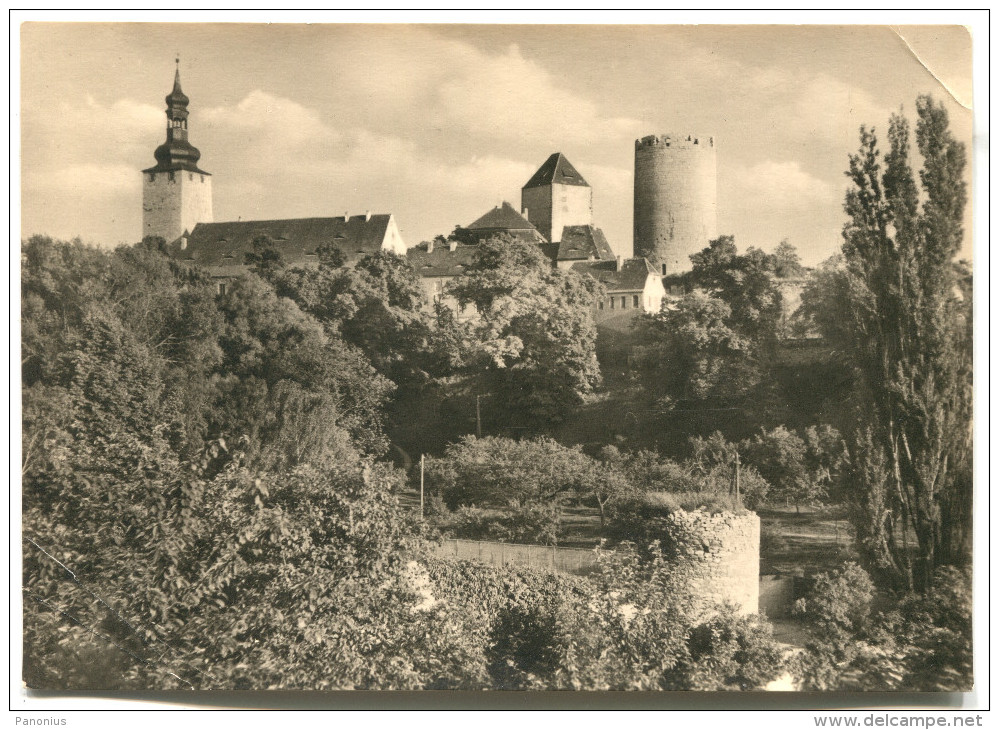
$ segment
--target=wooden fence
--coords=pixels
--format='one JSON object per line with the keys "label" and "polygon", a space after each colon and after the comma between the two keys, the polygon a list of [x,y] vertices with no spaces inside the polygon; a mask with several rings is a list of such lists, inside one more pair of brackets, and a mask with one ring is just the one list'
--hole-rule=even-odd
{"label": "wooden fence", "polygon": [[598,562],[594,550],[566,548],[484,541],[449,539],[435,548],[435,552],[439,557],[476,561],[497,567],[512,566],[521,566],[577,574],[584,574],[592,570]]}

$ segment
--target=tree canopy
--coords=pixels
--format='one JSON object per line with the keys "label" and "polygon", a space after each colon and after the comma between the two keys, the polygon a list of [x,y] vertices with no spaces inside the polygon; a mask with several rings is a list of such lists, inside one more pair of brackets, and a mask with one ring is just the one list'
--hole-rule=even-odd
{"label": "tree canopy", "polygon": [[481,242],[476,260],[450,287],[460,306],[474,305],[479,316],[463,324],[464,349],[469,370],[481,373],[483,390],[493,395],[493,405],[503,410],[510,424],[528,427],[561,421],[601,379],[595,352],[596,332],[591,310],[597,291],[596,281],[572,271],[553,268],[538,246],[504,235]]}

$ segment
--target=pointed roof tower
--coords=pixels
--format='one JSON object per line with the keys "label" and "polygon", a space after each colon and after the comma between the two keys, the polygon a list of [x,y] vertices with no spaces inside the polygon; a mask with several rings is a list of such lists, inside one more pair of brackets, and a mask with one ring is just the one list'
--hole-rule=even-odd
{"label": "pointed roof tower", "polygon": [[144,173],[184,170],[207,175],[208,173],[198,168],[197,164],[200,158],[200,151],[188,142],[188,109],[189,99],[181,89],[178,57],[173,89],[166,97],[167,134],[166,142],[158,147],[154,153],[157,165],[143,171]]}
{"label": "pointed roof tower", "polygon": [[556,152],[549,157],[527,183],[522,187],[524,189],[547,186],[555,184],[581,186],[590,187],[585,180],[562,153]]}

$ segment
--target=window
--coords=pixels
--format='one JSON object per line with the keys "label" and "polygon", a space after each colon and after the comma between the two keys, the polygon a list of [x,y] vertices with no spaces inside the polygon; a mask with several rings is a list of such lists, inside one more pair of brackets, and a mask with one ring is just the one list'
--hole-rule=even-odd
{"label": "window", "polygon": [[615,301],[614,297],[610,297],[609,303],[612,310],[615,308]]}
{"label": "window", "polygon": [[604,308],[604,303],[602,300],[598,302],[598,308],[599,310],[603,310]]}
{"label": "window", "polygon": [[225,295],[227,290],[227,284],[224,282],[217,282],[217,290],[219,295]]}
{"label": "window", "polygon": [[149,176],[149,180],[150,182],[154,182],[155,180],[155,173],[150,173]]}
{"label": "window", "polygon": [[169,174],[169,181],[171,182],[175,182],[175,172],[171,171],[167,174]]}
{"label": "window", "polygon": [[189,173],[189,180],[192,181],[193,181],[193,173]]}
{"label": "window", "polygon": [[633,295],[633,307],[638,309],[639,305],[639,295]]}
{"label": "window", "polygon": [[626,298],[625,296],[621,296],[621,308],[624,309],[626,308]]}

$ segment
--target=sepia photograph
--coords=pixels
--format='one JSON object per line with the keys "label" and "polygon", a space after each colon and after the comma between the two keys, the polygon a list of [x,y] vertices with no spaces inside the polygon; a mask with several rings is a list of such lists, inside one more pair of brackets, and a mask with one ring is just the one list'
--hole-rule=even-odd
{"label": "sepia photograph", "polygon": [[185,691],[209,708],[215,691],[248,690],[242,706],[267,706],[268,692],[365,690],[369,708],[402,692],[448,690],[448,697],[587,696],[681,697],[730,691],[822,699],[924,693],[956,709],[981,680],[989,617],[973,610],[973,582],[989,556],[974,553],[974,510],[984,537],[988,505],[975,502],[973,458],[974,249],[978,130],[972,91],[973,32],[961,24],[668,24],[538,24],[525,12],[521,22],[90,22],[49,17],[10,25],[20,42],[18,90],[9,103],[20,136],[10,172],[19,178],[19,250],[10,257],[20,281],[19,342],[11,341],[19,478],[12,482],[12,644],[20,647],[11,703],[88,692],[148,698]]}

